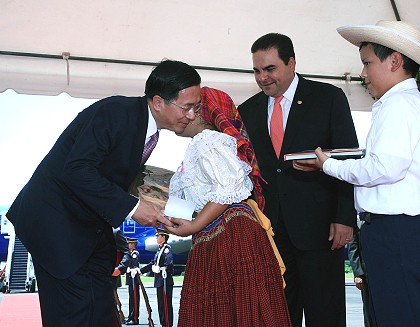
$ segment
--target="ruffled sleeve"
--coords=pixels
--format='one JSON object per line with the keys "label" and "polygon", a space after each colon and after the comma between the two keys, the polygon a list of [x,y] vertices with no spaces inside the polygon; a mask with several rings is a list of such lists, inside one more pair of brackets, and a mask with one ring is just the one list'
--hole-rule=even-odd
{"label": "ruffled sleeve", "polygon": [[244,170],[244,168],[234,152],[225,147],[213,147],[207,151],[199,158],[198,163],[203,181],[210,184],[209,192],[204,196],[206,202],[213,202],[223,204],[229,204],[239,202],[249,197],[251,194],[250,190],[246,187],[246,183],[245,181],[248,177]]}
{"label": "ruffled sleeve", "polygon": [[175,174],[171,181],[170,194],[192,201],[196,204],[196,211],[200,211],[207,202],[226,204],[236,203],[246,199],[250,196],[253,186],[251,181],[248,175],[251,171],[251,167],[237,157],[236,141],[234,138],[222,133],[206,130],[195,137],[190,144],[188,149],[182,166]]}

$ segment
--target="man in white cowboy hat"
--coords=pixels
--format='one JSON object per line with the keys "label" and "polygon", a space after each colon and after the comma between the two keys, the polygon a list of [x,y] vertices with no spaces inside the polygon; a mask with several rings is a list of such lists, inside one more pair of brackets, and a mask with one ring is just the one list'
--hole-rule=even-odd
{"label": "man in white cowboy hat", "polygon": [[372,125],[367,138],[366,153],[364,158],[356,160],[352,159],[341,161],[329,159],[319,147],[316,151],[318,159],[314,159],[294,162],[294,168],[306,171],[321,169],[327,174],[355,185],[355,207],[365,218],[366,223],[361,228],[361,239],[364,250],[364,258],[368,274],[372,305],[377,326],[420,326],[420,189],[420,94],[415,78],[419,74],[420,54],[420,31],[409,24],[399,21],[379,21],[376,25],[346,26],[336,29],[346,40],[359,47],[360,55],[363,65],[362,76],[371,95],[377,99],[372,108]]}

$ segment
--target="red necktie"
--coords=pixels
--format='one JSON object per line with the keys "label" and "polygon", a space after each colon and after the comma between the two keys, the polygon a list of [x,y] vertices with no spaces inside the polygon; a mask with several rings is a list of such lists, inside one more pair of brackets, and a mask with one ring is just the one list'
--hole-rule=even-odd
{"label": "red necktie", "polygon": [[272,141],[273,147],[278,158],[280,153],[283,141],[284,136],[283,121],[282,107],[281,107],[280,103],[284,96],[280,96],[275,98],[273,112],[271,117],[270,126],[270,136]]}

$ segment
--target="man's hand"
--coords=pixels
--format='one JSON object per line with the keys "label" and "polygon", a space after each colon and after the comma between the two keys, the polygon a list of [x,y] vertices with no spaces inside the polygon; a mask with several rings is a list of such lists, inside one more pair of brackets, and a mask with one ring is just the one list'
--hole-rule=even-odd
{"label": "man's hand", "polygon": [[332,223],[330,226],[329,241],[333,241],[332,245],[331,250],[339,249],[346,245],[353,237],[353,229],[352,227],[336,223]]}
{"label": "man's hand", "polygon": [[156,228],[165,220],[164,215],[159,208],[152,203],[145,200],[141,200],[139,205],[131,218],[141,225],[146,226],[152,226]]}
{"label": "man's hand", "polygon": [[120,275],[121,273],[121,271],[117,268],[115,268],[113,273],[111,273],[113,274],[111,275],[115,277]]}
{"label": "man's hand", "polygon": [[323,153],[321,148],[319,147],[314,151],[318,158],[314,159],[294,160],[293,161],[293,167],[294,169],[307,172],[323,170],[322,169],[324,163],[329,157]]}
{"label": "man's hand", "polygon": [[358,289],[362,291],[363,289],[364,291],[364,286],[363,279],[365,279],[361,276],[359,276],[354,278],[355,285]]}

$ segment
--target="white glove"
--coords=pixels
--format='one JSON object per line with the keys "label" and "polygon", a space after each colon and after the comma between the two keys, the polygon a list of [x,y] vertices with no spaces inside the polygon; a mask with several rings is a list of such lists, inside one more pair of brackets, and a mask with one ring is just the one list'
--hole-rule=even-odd
{"label": "white glove", "polygon": [[135,268],[131,269],[130,274],[131,272],[131,277],[133,278],[138,274],[140,274],[140,268],[136,267],[138,268]]}
{"label": "white glove", "polygon": [[152,271],[155,273],[160,273],[160,267],[157,265],[152,265]]}

